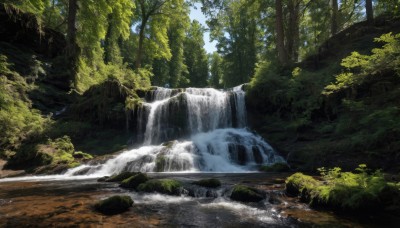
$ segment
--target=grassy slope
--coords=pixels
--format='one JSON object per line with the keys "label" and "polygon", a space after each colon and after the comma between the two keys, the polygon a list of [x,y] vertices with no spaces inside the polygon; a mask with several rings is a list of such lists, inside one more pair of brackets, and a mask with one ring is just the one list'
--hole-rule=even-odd
{"label": "grassy slope", "polygon": [[[365,163],[374,168],[383,168],[393,171],[399,171],[399,140],[392,140],[389,145],[384,144],[386,139],[395,137],[387,129],[383,129],[387,134],[383,137],[373,137],[375,132],[360,133],[363,129],[368,128],[368,124],[361,126],[360,119],[367,117],[368,113],[383,110],[393,106],[398,107],[398,101],[400,86],[398,77],[391,73],[375,81],[374,80],[356,87],[352,91],[342,90],[330,96],[322,95],[324,88],[335,81],[335,75],[342,73],[343,69],[340,65],[341,60],[352,52],[357,51],[363,54],[370,54],[372,49],[383,45],[372,41],[377,37],[388,32],[399,33],[400,29],[398,19],[380,17],[372,28],[363,23],[356,24],[328,40],[320,49],[317,55],[311,56],[304,61],[289,69],[275,69],[273,73],[260,71],[265,79],[253,82],[247,97],[251,125],[269,141],[278,151],[287,156],[289,162],[293,168],[303,170],[312,170],[324,166],[340,166],[351,170],[361,163]],[[378,116],[374,127],[379,128],[380,122],[394,117],[389,115],[382,119]],[[391,85],[381,91],[375,91],[381,81]],[[302,69],[298,77],[293,77],[292,72],[296,66]],[[358,113],[354,108],[358,102],[365,104]],[[351,105],[346,106],[343,102],[343,98],[352,101]]]}

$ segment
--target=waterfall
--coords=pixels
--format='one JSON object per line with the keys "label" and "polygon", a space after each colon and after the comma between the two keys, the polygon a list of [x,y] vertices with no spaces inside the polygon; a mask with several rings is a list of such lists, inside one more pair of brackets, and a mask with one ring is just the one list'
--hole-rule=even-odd
{"label": "waterfall", "polygon": [[142,135],[143,147],[126,151],[102,164],[85,165],[69,170],[65,175],[74,175],[81,174],[97,176],[110,175],[125,171],[162,172],[190,171],[195,172],[245,172],[256,170],[258,165],[285,161],[261,137],[249,131],[246,127],[246,121],[245,93],[242,89],[242,85],[226,91],[209,88],[196,88],[178,89],[156,88],[145,95],[142,106],[137,109],[138,135]]}

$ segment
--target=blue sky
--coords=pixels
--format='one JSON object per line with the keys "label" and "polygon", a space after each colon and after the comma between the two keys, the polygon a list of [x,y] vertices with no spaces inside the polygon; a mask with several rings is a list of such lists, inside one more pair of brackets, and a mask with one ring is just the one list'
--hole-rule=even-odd
{"label": "blue sky", "polygon": [[[200,2],[195,4],[196,8],[198,9],[195,9],[195,7],[191,7],[190,10],[191,10],[190,15],[190,19],[199,21],[205,28],[209,28],[208,27],[205,21],[206,21],[206,17],[205,16],[201,11],[201,6]],[[207,32],[203,34],[205,45],[204,47],[208,54],[209,53],[213,53],[215,50],[216,52],[216,41],[210,42],[210,39],[209,32]]]}

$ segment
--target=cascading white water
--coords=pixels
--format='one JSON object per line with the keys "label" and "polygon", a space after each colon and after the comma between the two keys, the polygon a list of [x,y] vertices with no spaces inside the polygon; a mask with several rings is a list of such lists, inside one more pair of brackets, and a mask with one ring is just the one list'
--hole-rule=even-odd
{"label": "cascading white water", "polygon": [[[284,162],[283,158],[277,154],[262,138],[247,130],[246,125],[245,94],[241,85],[228,91],[221,91],[209,88],[202,89],[196,88],[190,88],[182,90],[159,88],[151,92],[140,113],[138,122],[146,122],[144,134],[144,146],[124,152],[103,164],[93,165],[85,165],[69,170],[65,175],[75,175],[83,173],[87,175],[98,176],[110,175],[124,171],[163,172],[189,171],[194,172],[245,172],[257,170],[257,165],[264,164],[271,164],[277,162]],[[143,123],[137,125],[143,126]]]}

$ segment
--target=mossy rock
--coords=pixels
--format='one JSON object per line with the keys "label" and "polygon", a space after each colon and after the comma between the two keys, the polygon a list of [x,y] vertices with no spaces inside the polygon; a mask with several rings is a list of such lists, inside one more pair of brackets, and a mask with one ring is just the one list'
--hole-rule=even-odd
{"label": "mossy rock", "polygon": [[111,177],[107,176],[103,176],[105,177],[98,178],[97,181],[98,182],[105,182]]}
{"label": "mossy rock", "polygon": [[136,189],[140,184],[144,183],[149,180],[149,179],[146,174],[140,173],[137,174],[126,179],[120,184],[120,187],[127,188]]}
{"label": "mossy rock", "polygon": [[129,178],[139,173],[133,172],[122,172],[122,173],[115,175],[112,176],[105,181],[108,182],[120,182]]}
{"label": "mossy rock", "polygon": [[279,162],[281,163],[275,163],[271,165],[265,166],[267,165],[264,165],[260,167],[260,171],[267,172],[285,172],[290,171],[290,168],[287,163],[283,163]]}
{"label": "mossy rock", "polygon": [[257,189],[242,185],[236,185],[234,188],[230,197],[232,200],[244,202],[258,202],[264,199],[265,199],[265,197],[264,192],[261,191]]}
{"label": "mossy rock", "polygon": [[159,154],[158,156],[157,154],[155,165],[155,172],[160,172],[164,171],[166,161],[165,156],[164,154]]}
{"label": "mossy rock", "polygon": [[140,184],[137,188],[139,191],[148,192],[157,192],[170,195],[179,195],[180,193],[180,188],[182,185],[179,181],[171,179],[161,179],[159,180],[150,180],[144,183]]}
{"label": "mossy rock", "polygon": [[204,187],[213,188],[217,188],[221,186],[221,184],[220,180],[213,178],[209,178],[211,179],[202,179],[198,181],[193,182],[193,184],[198,185]]}
{"label": "mossy rock", "polygon": [[307,196],[311,191],[321,185],[320,184],[320,183],[312,177],[310,176],[305,175],[301,173],[296,173],[287,178],[287,179],[285,183],[285,190],[288,195],[292,196],[296,196],[300,194],[301,192],[302,198],[308,198]]}
{"label": "mossy rock", "polygon": [[95,209],[100,212],[107,215],[113,215],[121,213],[127,211],[133,205],[133,201],[130,196],[124,196],[116,195],[118,196],[113,196],[104,200],[102,200],[98,202],[94,205]]}
{"label": "mossy rock", "polygon": [[92,155],[79,151],[77,151],[73,153],[73,157],[76,159],[92,159],[93,157]]}

